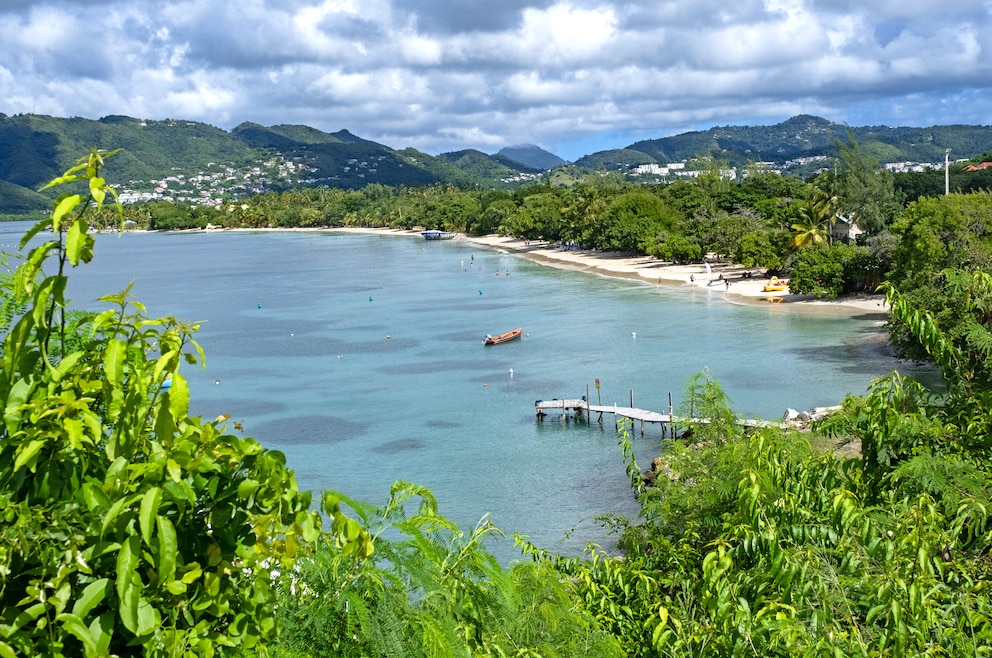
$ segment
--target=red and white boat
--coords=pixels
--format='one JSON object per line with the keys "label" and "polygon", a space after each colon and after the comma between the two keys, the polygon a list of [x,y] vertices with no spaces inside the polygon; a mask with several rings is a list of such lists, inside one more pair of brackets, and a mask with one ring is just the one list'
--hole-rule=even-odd
{"label": "red and white boat", "polygon": [[505,343],[520,338],[522,332],[522,328],[518,328],[495,336],[491,335],[487,335],[483,341],[485,345],[495,345]]}

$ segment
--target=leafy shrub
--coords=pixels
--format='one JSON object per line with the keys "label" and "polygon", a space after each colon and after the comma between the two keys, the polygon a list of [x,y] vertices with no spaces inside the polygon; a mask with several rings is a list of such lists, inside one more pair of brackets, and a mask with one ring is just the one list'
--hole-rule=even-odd
{"label": "leafy shrub", "polygon": [[[203,656],[247,650],[275,634],[270,570],[288,565],[299,544],[317,538],[320,522],[279,453],[224,432],[221,418],[209,423],[188,415],[188,388],[179,364],[202,361],[202,353],[192,337],[197,328],[169,318],[152,319],[125,292],[102,298],[112,307],[80,325],[83,335],[72,336],[65,293],[68,268],[90,261],[94,245],[86,220],[113,192],[98,174],[107,154],[96,151],[50,185],[84,185],[83,193],[62,193],[50,218],[34,226],[21,241],[22,248],[48,227],[52,237],[33,248],[16,272],[12,290],[28,302],[2,343],[0,395],[6,413],[0,433],[0,571],[0,655],[93,656],[134,654]],[[45,274],[45,265],[54,265],[55,273]]]}

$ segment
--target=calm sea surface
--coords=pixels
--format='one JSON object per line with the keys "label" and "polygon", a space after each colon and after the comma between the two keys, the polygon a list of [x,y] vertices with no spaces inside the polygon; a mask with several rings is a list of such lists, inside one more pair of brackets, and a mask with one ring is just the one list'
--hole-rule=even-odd
{"label": "calm sea surface", "polygon": [[[613,546],[593,517],[608,513],[636,513],[610,416],[601,424],[535,420],[535,399],[597,397],[594,381],[600,378],[602,403],[636,406],[666,412],[670,392],[678,408],[687,378],[705,368],[720,381],[738,414],[777,419],[787,407],[802,409],[837,404],[847,392],[862,393],[872,378],[895,367],[894,361],[862,346],[878,332],[878,322],[797,312],[772,305],[749,306],[730,303],[722,290],[667,288],[546,267],[462,241],[426,242],[418,237],[320,232],[113,233],[98,236],[94,261],[70,273],[69,296],[77,307],[101,308],[94,300],[134,282],[133,293],[153,315],[203,322],[198,338],[206,353],[206,369],[185,366],[195,413],[209,419],[225,413],[266,446],[284,452],[303,489],[332,488],[370,502],[383,503],[393,482],[400,479],[425,485],[436,493],[442,512],[469,529],[487,512],[501,530],[525,534],[542,547],[576,555],[590,542]],[[660,430],[648,425],[646,438],[637,437],[637,452],[643,468],[656,453]],[[521,326],[524,339],[496,347],[483,347],[482,337]],[[26,225],[0,225],[0,245],[10,251]],[[516,556],[509,538],[492,547],[503,559]]]}

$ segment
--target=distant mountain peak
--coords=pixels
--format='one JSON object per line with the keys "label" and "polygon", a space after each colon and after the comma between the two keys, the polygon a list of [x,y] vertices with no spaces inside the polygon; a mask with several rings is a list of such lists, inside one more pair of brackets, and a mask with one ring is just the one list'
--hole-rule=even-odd
{"label": "distant mountain peak", "polygon": [[534,144],[519,144],[501,149],[496,155],[500,156],[538,170],[547,170],[567,163],[562,158],[547,151]]}

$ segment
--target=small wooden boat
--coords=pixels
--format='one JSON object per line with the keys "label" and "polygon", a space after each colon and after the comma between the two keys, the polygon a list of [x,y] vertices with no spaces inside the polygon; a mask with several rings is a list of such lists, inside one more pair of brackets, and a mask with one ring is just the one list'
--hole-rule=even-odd
{"label": "small wooden boat", "polygon": [[421,233],[426,240],[449,240],[454,238],[456,234],[452,232],[437,230],[429,230]]}
{"label": "small wooden boat", "polygon": [[487,335],[483,341],[485,345],[495,345],[505,343],[520,338],[522,332],[522,328],[518,328],[495,336],[491,335]]}
{"label": "small wooden boat", "polygon": [[773,275],[763,289],[765,292],[780,291],[785,291],[789,289],[789,281],[786,279],[780,279],[774,276]]}

